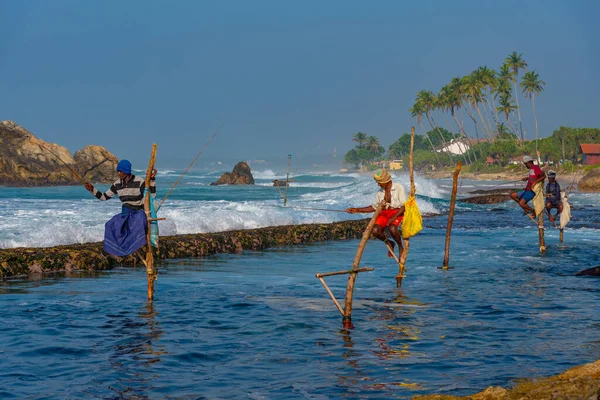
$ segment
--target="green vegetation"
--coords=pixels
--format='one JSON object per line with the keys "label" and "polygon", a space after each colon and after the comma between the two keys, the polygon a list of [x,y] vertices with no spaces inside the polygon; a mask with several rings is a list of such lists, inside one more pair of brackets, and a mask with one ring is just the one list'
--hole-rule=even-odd
{"label": "green vegetation", "polygon": [[[425,89],[418,92],[413,107],[409,110],[424,133],[415,135],[415,169],[453,166],[459,159],[472,170],[495,172],[504,168],[525,154],[539,155],[540,160],[558,165],[562,161],[564,169],[581,161],[581,143],[600,143],[600,129],[559,127],[550,137],[540,139],[534,99],[543,92],[545,84],[535,70],[526,71],[519,82],[519,74],[529,67],[522,54],[514,52],[507,56],[497,72],[483,65],[464,77],[455,77],[436,94]],[[405,133],[390,145],[386,154],[377,137],[359,131],[353,137],[356,146],[347,153],[344,159],[346,163],[357,168],[373,169],[378,161],[404,158],[408,155],[410,146],[410,134]],[[519,88],[526,99],[531,100],[531,117],[535,124],[535,140],[528,141],[522,127],[522,119],[518,93]],[[447,150],[451,147],[463,153],[458,155]],[[444,121],[446,128],[439,126],[435,119]],[[425,128],[424,121],[429,129]]]}

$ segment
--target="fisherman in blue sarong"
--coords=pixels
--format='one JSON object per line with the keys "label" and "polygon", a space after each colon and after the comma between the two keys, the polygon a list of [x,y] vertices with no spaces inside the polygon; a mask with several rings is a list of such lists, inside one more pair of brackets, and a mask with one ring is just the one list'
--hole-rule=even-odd
{"label": "fisherman in blue sarong", "polygon": [[[122,212],[114,216],[105,224],[104,249],[107,253],[120,257],[132,254],[146,244],[147,218],[144,209],[145,180],[141,177],[131,174],[131,163],[127,160],[121,160],[116,167],[120,179],[113,183],[109,190],[103,193],[99,191],[90,183],[85,184],[86,189],[92,193],[98,199],[104,201],[108,200],[117,194],[122,203]],[[154,168],[151,175],[150,186],[149,190],[154,198],[156,192],[155,176],[157,172]]]}

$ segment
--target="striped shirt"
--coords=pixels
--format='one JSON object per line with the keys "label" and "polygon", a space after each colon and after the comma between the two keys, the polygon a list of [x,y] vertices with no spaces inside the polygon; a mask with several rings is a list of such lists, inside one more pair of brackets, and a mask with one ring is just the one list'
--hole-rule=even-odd
{"label": "striped shirt", "polygon": [[[123,204],[123,207],[134,210],[141,210],[144,208],[143,203],[145,184],[145,180],[138,176],[130,175],[122,180],[120,179],[113,183],[109,190],[103,193],[94,188],[93,191],[94,196],[100,200],[105,201],[111,199],[116,193]],[[150,193],[155,197],[156,189],[156,184],[155,179],[151,179],[150,184]]]}

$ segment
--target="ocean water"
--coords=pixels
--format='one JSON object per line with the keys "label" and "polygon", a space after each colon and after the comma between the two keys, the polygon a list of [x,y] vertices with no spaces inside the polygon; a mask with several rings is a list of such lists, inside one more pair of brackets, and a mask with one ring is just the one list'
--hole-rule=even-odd
{"label": "ocean water", "polygon": [[[558,229],[546,227],[547,254],[539,256],[537,227],[519,212],[516,204],[478,205],[457,203],[451,246],[450,271],[441,271],[451,181],[416,178],[418,203],[423,213],[440,214],[424,220],[424,230],[412,239],[403,288],[395,288],[396,267],[379,241],[369,241],[360,264],[376,270],[359,274],[354,297],[353,330],[342,330],[340,315],[314,273],[349,269],[359,240],[328,242],[196,259],[172,260],[161,264],[153,306],[145,302],[146,279],[144,269],[120,268],[103,272],[46,275],[0,282],[0,398],[63,399],[95,398],[104,399],[269,399],[404,398],[427,393],[470,394],[491,385],[511,386],[518,378],[546,376],[600,358],[599,279],[573,276],[577,271],[598,265],[600,195],[573,192],[570,197],[573,219],[566,229],[564,243],[559,243]],[[298,174],[288,191],[289,207],[285,207],[271,180],[284,176],[280,171],[253,171],[258,184],[253,187],[209,186],[220,174],[195,171],[189,175],[162,206],[161,235],[365,218],[336,212],[304,210],[299,207],[337,209],[370,204],[377,188],[369,176],[328,173]],[[48,246],[101,240],[104,222],[119,210],[119,201],[99,202],[81,187],[3,189],[0,193],[0,247]],[[160,199],[178,176],[178,171],[162,171],[157,180]],[[499,187],[503,183],[460,180],[460,191]],[[343,300],[346,276],[325,278],[339,300]],[[400,183],[408,182],[406,174],[393,177]]]}

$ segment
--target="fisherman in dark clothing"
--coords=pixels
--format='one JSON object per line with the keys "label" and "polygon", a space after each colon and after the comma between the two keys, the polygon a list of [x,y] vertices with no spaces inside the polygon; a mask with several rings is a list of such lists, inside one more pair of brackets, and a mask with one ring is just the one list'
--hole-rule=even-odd
{"label": "fisherman in dark clothing", "polygon": [[[551,170],[547,172],[549,181],[546,186],[546,209],[550,221],[554,222],[558,215],[562,213],[563,209],[563,206],[561,198],[561,189],[559,184],[556,180],[556,172]],[[552,207],[557,209],[557,214],[552,217],[551,211]]]}
{"label": "fisherman in dark clothing", "polygon": [[[131,163],[127,160],[121,160],[116,167],[120,179],[113,183],[109,190],[103,193],[99,191],[89,183],[85,184],[86,189],[92,193],[98,199],[104,201],[108,200],[117,194],[122,203],[122,209],[121,214],[116,215],[107,222],[105,226],[104,250],[111,254],[118,256],[126,256],[132,254],[146,243],[147,219],[144,210],[145,179],[131,174]],[[154,198],[156,191],[155,177],[157,172],[154,168],[151,175],[150,186],[149,190]]]}

